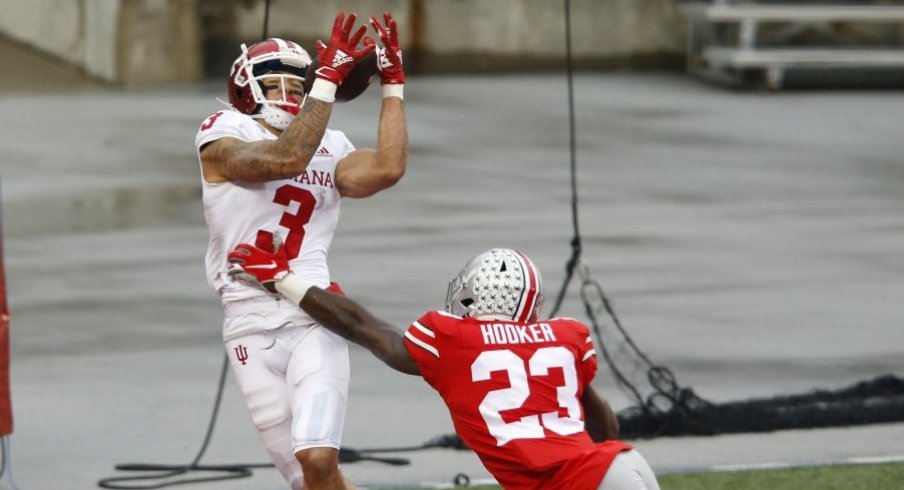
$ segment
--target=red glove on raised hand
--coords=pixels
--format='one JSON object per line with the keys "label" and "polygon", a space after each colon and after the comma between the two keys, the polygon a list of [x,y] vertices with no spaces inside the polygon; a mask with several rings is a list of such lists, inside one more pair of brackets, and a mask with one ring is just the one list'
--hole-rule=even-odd
{"label": "red glove on raised hand", "polygon": [[366,26],[361,25],[352,36],[351,32],[356,20],[356,16],[353,12],[346,17],[344,12],[340,12],[335,19],[329,45],[325,45],[321,40],[317,40],[315,44],[318,52],[318,60],[319,68],[315,70],[316,77],[329,81],[339,86],[358,61],[374,50],[374,45],[365,45],[359,50],[358,45],[366,31]]}
{"label": "red glove on raised hand", "polygon": [[382,85],[393,84],[405,84],[405,78],[402,65],[402,53],[398,37],[398,31],[396,22],[389,12],[383,12],[385,27],[374,17],[369,18],[371,25],[378,34],[383,46],[377,50],[377,63]]}
{"label": "red glove on raised hand", "polygon": [[[290,271],[285,246],[278,235],[273,233],[268,240],[264,235],[259,238],[259,243],[263,248],[245,243],[239,244],[233,251],[228,254],[228,261],[230,265],[228,273],[231,278],[261,285],[271,292],[276,292],[275,284],[288,275]],[[270,251],[264,249],[269,247]]]}

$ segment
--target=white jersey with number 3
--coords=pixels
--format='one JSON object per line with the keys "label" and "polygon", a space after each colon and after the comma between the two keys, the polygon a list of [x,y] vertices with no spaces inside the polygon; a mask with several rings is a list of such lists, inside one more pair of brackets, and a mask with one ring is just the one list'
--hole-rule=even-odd
{"label": "white jersey with number 3", "polygon": [[[212,183],[202,179],[204,212],[210,236],[206,259],[206,270],[209,284],[219,293],[223,305],[251,299],[274,297],[260,288],[231,280],[227,274],[227,255],[239,243],[255,243],[259,232],[275,231],[283,238],[290,261],[290,267],[294,273],[318,286],[327,287],[330,281],[327,259],[329,247],[338,222],[341,196],[336,186],[335,171],[338,161],[355,149],[343,132],[327,129],[316,153],[303,173],[293,178],[261,183],[228,182]],[[194,143],[199,153],[202,146],[224,137],[234,138],[248,142],[277,138],[249,116],[233,110],[223,110],[206,119],[199,129]]]}

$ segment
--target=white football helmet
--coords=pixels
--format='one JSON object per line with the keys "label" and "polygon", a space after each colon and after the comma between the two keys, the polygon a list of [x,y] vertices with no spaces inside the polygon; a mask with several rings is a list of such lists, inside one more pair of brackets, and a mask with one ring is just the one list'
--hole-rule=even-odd
{"label": "white football helmet", "polygon": [[[301,103],[288,96],[286,87],[289,80],[295,80],[303,84],[311,59],[307,52],[297,43],[277,38],[270,38],[248,47],[242,43],[242,52],[233,64],[227,83],[230,104],[241,112],[263,120],[269,125],[277,129],[284,130],[300,111]],[[265,77],[272,77],[281,79],[282,94],[279,100],[271,101],[266,98],[263,83]]]}
{"label": "white football helmet", "polygon": [[537,320],[545,298],[542,289],[540,273],[531,261],[522,253],[511,249],[497,248],[480,254],[471,259],[463,269],[449,283],[445,307],[446,311],[457,316],[505,319],[520,322],[531,322]]}

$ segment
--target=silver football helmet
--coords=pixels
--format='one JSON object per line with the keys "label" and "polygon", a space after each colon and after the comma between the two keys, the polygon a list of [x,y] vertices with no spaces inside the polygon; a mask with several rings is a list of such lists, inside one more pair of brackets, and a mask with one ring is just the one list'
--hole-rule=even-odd
{"label": "silver football helmet", "polygon": [[459,273],[449,283],[445,307],[446,311],[457,316],[482,317],[511,320],[521,322],[537,321],[544,301],[540,273],[531,261],[522,253],[511,249],[497,248],[480,254],[471,259]]}

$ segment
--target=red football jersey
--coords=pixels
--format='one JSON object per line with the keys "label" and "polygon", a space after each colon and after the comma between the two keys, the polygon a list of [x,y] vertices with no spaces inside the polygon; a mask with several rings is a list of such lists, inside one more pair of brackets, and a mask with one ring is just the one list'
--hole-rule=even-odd
{"label": "red football jersey", "polygon": [[425,379],[442,397],[448,408],[458,435],[474,451],[500,484],[507,489],[566,490],[596,490],[616,453],[632,448],[619,440],[595,444],[584,429],[584,415],[581,400],[585,388],[595,375],[598,366],[588,327],[575,319],[560,318],[531,323],[457,317],[440,311],[431,311],[412,324],[405,333],[405,344]]}

